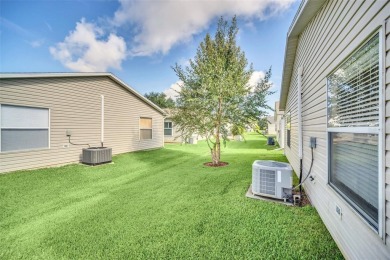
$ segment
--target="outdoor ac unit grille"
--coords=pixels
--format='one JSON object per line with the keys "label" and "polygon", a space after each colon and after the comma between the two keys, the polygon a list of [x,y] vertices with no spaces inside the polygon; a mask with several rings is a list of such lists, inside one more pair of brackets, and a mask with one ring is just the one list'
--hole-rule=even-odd
{"label": "outdoor ac unit grille", "polygon": [[257,160],[252,164],[252,193],[256,195],[270,197],[279,199],[283,199],[288,198],[292,196],[292,169],[290,165],[286,163],[281,162]]}
{"label": "outdoor ac unit grille", "polygon": [[82,151],[82,162],[85,164],[94,165],[111,162],[112,160],[112,150],[111,148],[101,147],[92,147],[90,148],[84,148]]}
{"label": "outdoor ac unit grille", "polygon": [[269,170],[260,169],[259,171],[260,175],[260,193],[272,195],[276,195],[276,185],[275,181],[276,175],[275,171]]}

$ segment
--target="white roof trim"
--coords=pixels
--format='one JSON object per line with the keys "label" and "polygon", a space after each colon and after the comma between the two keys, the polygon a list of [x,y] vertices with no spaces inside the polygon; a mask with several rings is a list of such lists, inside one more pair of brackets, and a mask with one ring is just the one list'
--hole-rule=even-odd
{"label": "white roof trim", "polygon": [[167,114],[163,110],[148,99],[139,93],[134,89],[125,83],[113,74],[105,72],[94,72],[92,73],[0,73],[0,79],[24,78],[44,78],[67,77],[108,77],[133,94],[140,99],[159,112],[164,115]]}
{"label": "white roof trim", "polygon": [[297,12],[289,29],[287,36],[284,61],[282,81],[281,86],[279,110],[283,111],[285,110],[292,74],[293,69],[295,60],[297,45],[298,45],[298,39],[300,35],[309,23],[317,13],[327,0],[303,0]]}

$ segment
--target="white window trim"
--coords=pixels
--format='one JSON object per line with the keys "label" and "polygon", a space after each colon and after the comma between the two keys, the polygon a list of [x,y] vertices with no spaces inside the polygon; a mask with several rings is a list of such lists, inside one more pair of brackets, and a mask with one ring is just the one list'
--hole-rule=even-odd
{"label": "white window trim", "polygon": [[347,133],[360,133],[375,134],[379,134],[380,132],[380,127],[338,127],[340,128],[334,127],[329,127],[327,128],[328,132]]}
{"label": "white window trim", "polygon": [[[35,151],[51,149],[51,141],[50,143],[51,137],[50,139],[51,133],[51,109],[46,107],[30,106],[19,105],[2,103],[0,105],[0,152],[1,154],[14,153],[22,152]],[[3,129],[47,129],[48,131],[48,147],[30,149],[26,149],[7,151],[2,151],[1,147],[1,130]],[[24,127],[1,127],[1,110],[3,105],[6,106],[11,106],[24,107],[42,109],[47,109],[48,111],[48,126],[47,128],[37,127],[28,127],[30,128]]]}
{"label": "white window trim", "polygon": [[[171,121],[167,121],[165,122],[164,120],[164,136],[167,136],[172,137],[173,135],[173,122]],[[169,135],[165,135],[165,131],[166,129],[170,129],[171,130],[171,134]],[[165,128],[165,123],[171,123],[171,128]]]}
{"label": "white window trim", "polygon": [[[140,116],[139,119],[139,141],[142,141],[153,140],[154,134],[153,127],[153,118],[151,117],[144,116]],[[141,124],[140,122],[142,118],[149,119],[151,119],[152,121],[152,128],[141,128]],[[141,139],[141,130],[152,130],[152,138],[150,139]]]}
{"label": "white window trim", "polygon": [[[347,202],[346,204],[351,210],[355,212],[358,217],[372,230],[379,235],[379,237],[384,241],[386,232],[385,230],[385,204],[384,200],[385,196],[385,191],[384,187],[385,183],[385,165],[384,161],[385,147],[385,130],[384,132],[385,104],[384,97],[385,97],[384,74],[383,76],[384,61],[383,57],[385,40],[383,31],[385,27],[383,24],[382,27],[371,34],[363,41],[343,60],[338,64],[341,65],[352,56],[355,51],[366,43],[376,34],[378,34],[379,40],[379,85],[379,127],[328,127],[328,122],[326,122],[327,132],[326,136],[327,140],[327,150],[328,184],[338,197]],[[361,213],[356,210],[353,203],[346,196],[342,196],[340,191],[335,186],[330,183],[330,140],[330,132],[358,133],[377,134],[378,136],[378,228],[377,230],[363,217]],[[328,105],[328,77],[340,66],[338,66],[328,74],[325,79],[326,83],[326,102]],[[328,120],[328,106],[326,109],[326,117]]]}
{"label": "white window trim", "polygon": [[[290,150],[291,148],[291,131],[292,125],[291,121],[292,123],[291,109],[289,109],[285,116],[286,117],[285,120],[286,127],[285,128],[286,134],[286,138],[285,143],[286,141],[286,145]],[[288,138],[290,141],[289,145],[287,142]],[[289,134],[289,138],[288,137],[288,130],[290,131]],[[288,128],[288,124],[289,122],[290,126]]]}

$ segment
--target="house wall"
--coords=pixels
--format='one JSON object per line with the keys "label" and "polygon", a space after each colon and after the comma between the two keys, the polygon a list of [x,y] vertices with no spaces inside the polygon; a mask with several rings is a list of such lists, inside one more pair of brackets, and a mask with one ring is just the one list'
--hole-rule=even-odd
{"label": "house wall", "polygon": [[[303,67],[302,86],[303,175],[307,175],[311,160],[311,151],[309,147],[310,137],[317,137],[317,147],[314,151],[314,162],[312,171],[315,181],[306,181],[304,187],[322,219],[341,250],[346,257],[352,259],[389,259],[390,255],[390,211],[389,207],[390,195],[390,136],[386,136],[386,150],[386,166],[386,199],[386,238],[382,239],[328,184],[327,129],[326,78],[333,70],[371,35],[379,28],[383,28],[384,21],[389,17],[390,1],[330,1],[326,2],[317,14],[310,22],[299,37],[285,113],[291,112],[291,147],[285,146],[285,153],[296,172],[299,173],[298,140],[297,91],[298,78],[297,73],[299,67]],[[386,73],[386,99],[390,100],[390,88],[389,84],[390,76],[388,67]],[[389,29],[387,29],[386,49],[387,47],[386,66],[389,67]],[[341,219],[336,213],[336,204],[343,210]],[[390,118],[387,118],[386,123],[386,132],[390,134]],[[390,102],[387,103],[386,116],[390,116]]]}
{"label": "house wall", "polygon": [[275,103],[275,108],[274,117],[276,132],[276,138],[281,148],[284,148],[284,120],[283,118],[284,112],[279,110],[279,101],[278,101],[276,102]]}
{"label": "house wall", "polygon": [[[183,137],[181,137],[181,135],[180,131],[174,122],[172,124],[173,127],[172,132],[172,136],[170,136],[164,135],[164,142],[167,143],[183,143],[185,138]],[[201,136],[196,133],[194,133],[191,138],[192,138],[196,141],[203,140],[205,140],[205,138]],[[165,120],[165,122],[172,122],[171,118],[167,117]],[[186,141],[189,142],[189,140]]]}
{"label": "house wall", "polygon": [[[66,130],[72,130],[71,142],[76,143],[88,143],[92,146],[100,146],[101,126],[101,95],[105,96],[105,136],[104,145],[112,148],[113,154],[118,154],[133,151],[163,147],[163,115],[141,100],[107,76],[98,77],[73,77],[0,79],[0,104],[4,104],[50,108],[50,149],[45,149],[15,152],[4,152],[0,154],[0,172],[7,172],[22,169],[28,169],[77,162],[81,159],[81,149],[86,146],[71,146],[64,148],[68,141]],[[153,121],[153,140],[139,140],[139,117],[151,117]]]}
{"label": "house wall", "polygon": [[279,144],[280,148],[284,148],[285,144],[284,145],[285,140],[284,142],[285,125],[285,122],[284,117],[283,119],[281,115],[279,119],[278,117],[278,126],[277,137],[276,137]]}
{"label": "house wall", "polygon": [[[172,123],[172,136],[169,136],[165,135],[164,138],[164,142],[169,143],[182,143],[184,138],[180,137],[180,134],[175,124],[176,123]],[[172,120],[168,118],[164,120],[166,121],[164,122],[172,122]]]}
{"label": "house wall", "polygon": [[274,123],[270,124],[272,123],[268,123],[268,135],[276,135],[277,131],[276,133],[276,125]]}

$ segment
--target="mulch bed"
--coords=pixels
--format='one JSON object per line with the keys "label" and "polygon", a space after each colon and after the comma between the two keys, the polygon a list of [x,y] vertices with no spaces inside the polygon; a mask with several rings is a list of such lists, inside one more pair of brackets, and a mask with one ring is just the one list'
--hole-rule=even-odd
{"label": "mulch bed", "polygon": [[210,167],[223,167],[228,165],[230,163],[224,162],[220,162],[216,165],[215,165],[211,162],[207,162],[202,165],[204,165]]}
{"label": "mulch bed", "polygon": [[[311,205],[310,201],[307,196],[304,190],[302,190],[301,202],[301,206]],[[293,192],[293,195],[298,194],[299,194],[299,190],[296,191],[295,189]]]}

